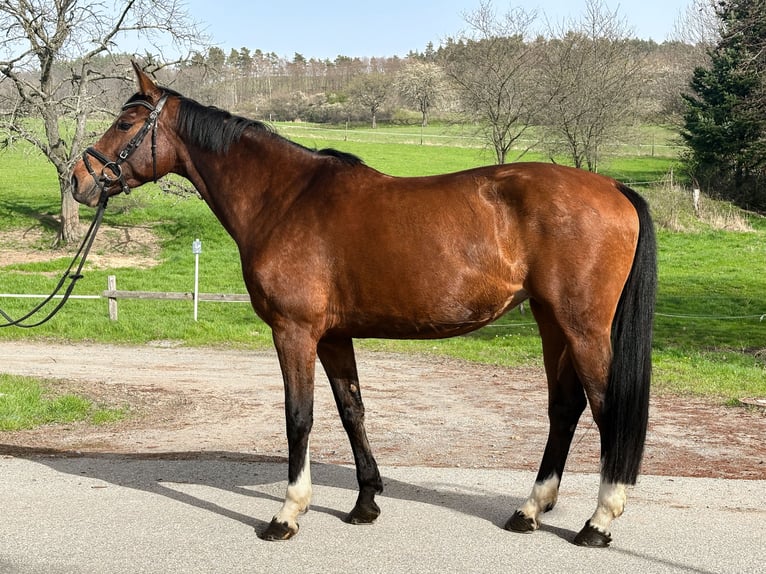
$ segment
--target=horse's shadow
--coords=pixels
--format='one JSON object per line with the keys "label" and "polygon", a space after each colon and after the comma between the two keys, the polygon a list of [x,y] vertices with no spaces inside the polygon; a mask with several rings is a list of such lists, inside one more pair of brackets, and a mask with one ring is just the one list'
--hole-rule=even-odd
{"label": "horse's shadow", "polygon": [[[58,472],[95,479],[119,486],[159,495],[239,522],[251,527],[259,533],[266,529],[268,522],[233,510],[175,488],[177,484],[190,484],[206,486],[244,496],[274,501],[276,510],[282,501],[282,489],[278,494],[273,485],[284,484],[286,473],[286,459],[226,452],[192,452],[151,455],[97,454],[79,456],[43,449],[0,446],[0,454],[10,454],[42,464]],[[514,509],[521,504],[523,499],[478,488],[472,490],[450,488],[447,484],[443,488],[426,486],[386,477],[384,472],[384,497],[437,506],[483,519],[501,528]],[[352,467],[312,462],[312,480],[313,484],[349,490],[348,509],[330,508],[312,502],[311,511],[324,513],[343,520],[355,501],[357,488],[355,471]],[[573,540],[574,532],[543,526],[543,529],[567,540]]]}

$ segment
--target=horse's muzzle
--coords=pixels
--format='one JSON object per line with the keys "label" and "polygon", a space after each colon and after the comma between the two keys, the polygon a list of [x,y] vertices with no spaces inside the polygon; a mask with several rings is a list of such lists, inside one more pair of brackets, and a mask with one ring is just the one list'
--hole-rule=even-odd
{"label": "horse's muzzle", "polygon": [[[89,185],[81,182],[76,173],[73,173],[71,178],[72,192],[73,198],[80,203],[92,207],[97,207],[100,195],[100,191],[97,185],[93,182]],[[88,176],[84,181],[87,182],[93,179]]]}

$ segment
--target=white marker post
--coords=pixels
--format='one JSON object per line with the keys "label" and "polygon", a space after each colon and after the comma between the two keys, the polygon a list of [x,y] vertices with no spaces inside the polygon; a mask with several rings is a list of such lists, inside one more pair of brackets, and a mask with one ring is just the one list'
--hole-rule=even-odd
{"label": "white marker post", "polygon": [[193,295],[194,307],[194,321],[198,321],[198,310],[199,288],[199,257],[202,251],[202,244],[200,239],[194,239],[192,246],[192,251],[195,257],[194,284],[194,291]]}

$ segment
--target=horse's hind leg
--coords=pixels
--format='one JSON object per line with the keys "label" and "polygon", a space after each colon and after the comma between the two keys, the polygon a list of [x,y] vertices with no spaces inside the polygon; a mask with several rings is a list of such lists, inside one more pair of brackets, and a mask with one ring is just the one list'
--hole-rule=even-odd
{"label": "horse's hind leg", "polygon": [[581,546],[607,547],[612,540],[609,530],[612,521],[622,515],[626,502],[626,482],[621,476],[612,476],[604,471],[604,458],[610,451],[610,437],[613,430],[606,428],[604,415],[610,365],[612,358],[611,343],[608,335],[597,336],[594,332],[572,341],[570,348],[595,421],[599,429],[601,440],[601,457],[602,467],[601,480],[596,511],[575,538],[574,543]]}
{"label": "horse's hind leg", "polygon": [[352,341],[351,339],[322,339],[317,347],[318,355],[329,379],[344,428],[348,435],[355,461],[359,492],[356,504],[347,517],[347,521],[353,524],[370,524],[380,515],[380,510],[374,500],[375,495],[384,489],[376,462],[372,454],[364,426],[364,406],[362,401]]}
{"label": "horse's hind leg", "polygon": [[539,515],[553,508],[557,500],[560,482],[578,420],[586,405],[584,390],[572,363],[563,332],[548,313],[532,301],[531,306],[538,322],[543,343],[544,359],[549,393],[549,435],[537,477],[530,496],[506,523],[506,529],[518,532],[530,532],[539,528]]}

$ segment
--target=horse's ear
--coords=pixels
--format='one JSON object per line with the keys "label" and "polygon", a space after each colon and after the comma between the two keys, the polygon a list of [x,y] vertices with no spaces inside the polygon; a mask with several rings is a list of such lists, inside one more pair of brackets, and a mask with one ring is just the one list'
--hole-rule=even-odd
{"label": "horse's ear", "polygon": [[151,96],[159,92],[159,89],[156,84],[142,69],[136,61],[131,61],[132,65],[137,76],[140,93],[147,96]]}

